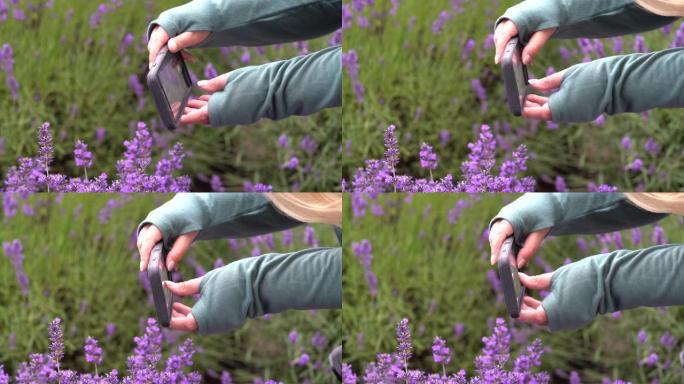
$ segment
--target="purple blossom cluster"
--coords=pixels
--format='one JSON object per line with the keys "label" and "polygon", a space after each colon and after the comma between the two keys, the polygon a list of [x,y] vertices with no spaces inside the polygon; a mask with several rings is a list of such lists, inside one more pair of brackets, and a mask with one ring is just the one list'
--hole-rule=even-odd
{"label": "purple blossom cluster", "polygon": [[[54,157],[54,145],[49,123],[45,123],[38,129],[39,156],[32,158],[19,158],[19,165],[10,168],[4,181],[6,192],[37,192],[43,190],[58,192],[178,192],[189,191],[191,181],[188,176],[176,176],[172,175],[183,168],[183,160],[185,156],[182,145],[178,142],[169,150],[167,155],[158,161],[152,174],[147,173],[152,163],[152,136],[144,122],[138,122],[134,138],[124,142],[125,150],[122,159],[117,162],[117,178],[111,180],[105,172],[94,178],[88,178],[86,171],[84,178],[72,177],[61,174],[50,174],[49,169]],[[93,166],[93,157],[86,144],[79,140],[74,150],[75,164],[85,170]]]}
{"label": "purple blossom cluster", "polygon": [[356,51],[352,49],[342,53],[342,64],[347,73],[350,77],[352,82],[352,86],[358,103],[363,103],[365,99],[365,90],[363,85],[359,78],[359,67],[360,67],[358,55]]}
{"label": "purple blossom cluster", "polygon": [[[97,366],[102,364],[103,354],[97,340],[91,337],[87,338],[83,349],[85,360],[95,365],[95,373],[80,373],[74,370],[60,369],[60,363],[65,354],[62,325],[61,318],[56,318],[49,324],[49,352],[43,354],[35,353],[29,354],[29,360],[20,364],[15,377],[16,383],[41,383],[84,384],[103,383],[107,384],[164,383],[201,383],[201,376],[197,371],[186,372],[193,364],[193,357],[195,350],[191,339],[187,339],[179,346],[178,351],[168,356],[163,368],[158,365],[161,361],[162,337],[161,331],[155,319],[149,317],[144,335],[134,339],[136,347],[133,353],[128,359],[128,374],[120,379],[116,368],[103,376],[97,372]],[[9,382],[10,377],[0,367],[0,382]]]}
{"label": "purple blossom cluster", "polygon": [[366,160],[366,167],[357,169],[352,182],[351,191],[376,193],[385,191],[412,192],[520,192],[534,191],[535,183],[533,177],[525,177],[519,178],[518,174],[524,172],[527,168],[526,163],[528,159],[527,151],[524,145],[520,145],[512,154],[512,159],[506,160],[499,166],[498,175],[492,174],[496,169],[496,158],[497,142],[489,127],[483,124],[480,128],[479,137],[476,142],[468,144],[470,152],[468,158],[461,166],[462,181],[455,182],[452,175],[448,174],[440,180],[432,180],[432,170],[437,168],[437,157],[429,145],[423,144],[420,151],[421,165],[430,170],[430,179],[416,178],[406,175],[397,175],[396,169],[399,162],[399,151],[395,125],[390,125],[385,132],[385,158],[380,160]]}
{"label": "purple blossom cluster", "polygon": [[[492,335],[482,338],[484,345],[479,356],[475,358],[476,372],[469,378],[465,370],[461,369],[455,373],[447,374],[446,367],[451,361],[451,353],[444,340],[439,337],[435,337],[432,350],[435,363],[442,365],[442,373],[432,373],[416,369],[410,369],[409,364],[413,347],[407,318],[400,320],[396,328],[397,350],[392,354],[379,353],[375,361],[368,363],[363,373],[363,382],[367,384],[387,384],[396,383],[419,384],[464,384],[509,383],[513,384],[546,383],[550,382],[550,375],[545,372],[534,372],[540,365],[543,352],[541,341],[537,339],[533,342],[511,362],[510,350],[511,344],[511,334],[503,319],[497,317]],[[359,380],[351,365],[343,363],[343,384],[354,384]]]}

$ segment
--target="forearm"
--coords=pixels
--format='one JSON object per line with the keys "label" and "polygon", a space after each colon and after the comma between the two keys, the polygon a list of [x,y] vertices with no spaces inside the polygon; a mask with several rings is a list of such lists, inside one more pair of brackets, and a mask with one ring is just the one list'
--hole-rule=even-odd
{"label": "forearm", "polygon": [[491,222],[490,226],[498,220],[503,219],[512,224],[516,243],[522,246],[528,234],[542,229],[551,228],[550,235],[591,234],[610,232],[645,225],[658,220],[668,215],[652,213],[635,206],[620,193],[528,193],[502,208]]}
{"label": "forearm", "polygon": [[150,212],[145,220],[139,225],[139,229],[146,224],[152,224],[160,228],[166,248],[170,249],[176,238],[181,235],[190,232],[199,231],[197,239],[240,238],[270,233],[298,226],[300,222],[279,212],[268,198],[262,194],[256,193],[183,193],[177,195],[165,204]]}
{"label": "forearm", "polygon": [[673,22],[677,18],[657,15],[643,9],[631,0],[526,0],[508,9],[502,17],[497,20],[497,25],[501,20],[509,19],[516,25],[522,42],[526,44],[533,33],[540,30],[550,28],[557,28],[552,38],[603,37],[616,36],[652,30]]}
{"label": "forearm", "polygon": [[166,11],[150,24],[148,35],[156,25],[160,25],[172,37],[187,31],[210,31],[210,35],[200,46],[209,47],[239,45],[244,46],[256,46],[306,40],[319,37],[341,28],[342,0],[293,0],[283,1],[261,0],[196,0]]}
{"label": "forearm", "polygon": [[229,74],[225,89],[212,95],[209,101],[209,118],[212,126],[217,126],[254,123],[263,118],[277,120],[296,115],[308,115],[326,108],[341,106],[341,47],[331,47],[318,52],[284,61],[237,69]]}
{"label": "forearm", "polygon": [[641,112],[654,108],[684,108],[684,79],[680,75],[684,67],[684,48],[675,48],[657,52],[609,57],[571,67],[564,74],[560,90],[549,97],[549,105],[553,121],[558,122],[580,122],[591,121],[603,113],[610,115],[629,112]]}
{"label": "forearm", "polygon": [[341,284],[341,248],[315,248],[287,254],[270,254],[241,260],[207,273],[201,282],[200,289],[201,298],[193,307],[192,312],[198,324],[199,332],[203,334],[225,332],[238,328],[249,318],[276,313],[291,309],[305,310],[310,309],[338,309],[342,307]]}
{"label": "forearm", "polygon": [[578,329],[590,323],[597,315],[644,306],[650,307],[680,305],[684,305],[684,244],[657,246],[640,250],[620,250],[587,258],[560,268],[552,275],[550,294],[541,302],[548,319],[549,327],[552,331]]}

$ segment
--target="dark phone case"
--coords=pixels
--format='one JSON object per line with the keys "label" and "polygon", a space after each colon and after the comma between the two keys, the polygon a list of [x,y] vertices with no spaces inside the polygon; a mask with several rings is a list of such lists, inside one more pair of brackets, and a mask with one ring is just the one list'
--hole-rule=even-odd
{"label": "dark phone case", "polygon": [[[512,275],[512,270],[509,258],[512,252],[513,261],[517,261],[517,254],[518,248],[513,239],[513,237],[508,237],[504,242],[501,248],[498,261],[498,272],[499,278],[502,284],[505,304],[509,313],[512,318],[519,318],[521,306],[525,292],[525,287],[521,285],[521,292],[519,297],[516,297],[514,279]],[[515,274],[515,280],[519,280],[517,272]]]}
{"label": "dark phone case", "polygon": [[173,53],[169,52],[167,47],[163,47],[160,51],[153,66],[148,74],[147,79],[148,86],[151,92],[161,119],[164,125],[170,130],[174,130],[178,128],[178,122],[180,117],[173,116],[168,100],[158,75],[161,70],[164,66],[169,64],[170,60],[175,57],[181,63],[182,73],[188,87],[188,90],[182,102],[179,110],[181,115],[189,99],[192,89],[192,82],[185,62],[181,53]]}
{"label": "dark phone case", "polygon": [[[518,37],[513,37],[506,45],[501,66],[503,75],[506,96],[510,111],[516,116],[521,116],[528,90],[527,86],[529,78],[527,70],[527,66],[523,65],[521,56],[523,47],[519,42]],[[525,84],[524,89],[518,89],[518,85],[515,76],[515,70],[514,55],[517,59],[517,62],[522,68]]]}
{"label": "dark phone case", "polygon": [[157,314],[157,318],[160,324],[164,327],[168,327],[170,324],[173,301],[173,294],[170,302],[166,302],[161,271],[166,268],[166,254],[163,249],[163,243],[159,242],[153,247],[148,265],[147,271],[153,297]]}

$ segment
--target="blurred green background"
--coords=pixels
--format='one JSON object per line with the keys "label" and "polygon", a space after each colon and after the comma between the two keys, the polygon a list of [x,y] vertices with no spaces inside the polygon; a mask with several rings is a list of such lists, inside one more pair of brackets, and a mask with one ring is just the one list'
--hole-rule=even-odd
{"label": "blurred green background", "polygon": [[[684,308],[670,307],[666,309],[642,308],[599,317],[589,326],[579,331],[551,333],[543,329],[511,320],[500,297],[489,282],[486,272],[495,270],[489,265],[489,246],[485,229],[502,206],[515,199],[518,195],[500,194],[467,195],[463,194],[382,194],[374,200],[366,198],[368,206],[364,215],[353,217],[350,195],[345,200],[345,233],[342,318],[346,360],[358,375],[378,353],[390,353],[396,349],[394,326],[404,316],[410,320],[415,353],[409,366],[441,374],[441,366],[433,363],[431,349],[434,336],[444,337],[454,357],[447,369],[448,374],[463,368],[473,375],[473,360],[483,346],[481,338],[490,334],[492,322],[497,316],[506,319],[513,335],[513,351],[521,350],[536,338],[540,338],[546,351],[542,358],[542,368],[552,374],[552,382],[566,382],[571,371],[578,372],[583,383],[598,383],[605,377],[643,383],[656,379],[663,383],[682,382],[682,365],[680,354],[684,337]],[[528,273],[535,274],[544,272],[537,263],[547,263],[553,269],[560,267],[566,258],[573,260],[600,253],[600,244],[595,236],[549,237],[544,243]],[[367,239],[372,243],[372,269],[379,279],[377,296],[371,296],[360,262],[351,251],[352,244]],[[671,216],[659,222],[669,243],[682,242],[682,217]],[[633,246],[630,231],[621,232],[625,248],[637,249],[652,245],[652,226],[641,227],[641,245]],[[660,345],[660,338],[668,331],[676,340],[676,346],[670,350]],[[639,363],[653,351],[660,356],[656,367],[646,367]],[[465,205],[455,223],[448,222],[459,200]],[[648,333],[648,341],[641,346],[635,338],[641,328]],[[585,254],[576,243],[581,237],[589,246]],[[458,323],[465,328],[460,336],[453,329]],[[609,250],[617,249],[611,244]]]}
{"label": "blurred green background", "polygon": [[[344,80],[344,139],[347,146],[343,158],[343,175],[348,181],[367,158],[381,158],[384,152],[382,133],[388,125],[395,124],[399,135],[400,163],[397,173],[428,178],[428,171],[420,168],[418,152],[422,141],[432,145],[439,158],[439,165],[434,174],[436,179],[450,173],[459,179],[460,165],[468,155],[467,143],[476,141],[476,128],[483,124],[489,124],[502,145],[498,151],[499,157],[508,154],[521,143],[529,148],[528,174],[537,178],[537,188],[543,191],[554,190],[555,176],[562,176],[572,190],[586,190],[589,182],[605,183],[617,186],[622,190],[668,191],[681,189],[684,185],[682,167],[683,121],[684,113],[681,109],[651,110],[648,120],[637,114],[606,116],[605,123],[564,124],[550,130],[545,123],[534,123],[512,115],[506,105],[500,67],[493,62],[494,48],[484,46],[497,17],[519,0],[478,1],[434,0],[428,3],[418,0],[401,0],[394,17],[388,13],[393,4],[388,0],[378,0],[360,12],[353,12],[354,26],[345,30],[343,52],[356,51],[359,58],[359,79],[365,90],[365,102],[357,102],[351,78],[345,70]],[[542,77],[550,66],[559,71],[582,61],[582,52],[577,40],[553,40],[548,42],[529,68],[531,74]],[[682,21],[676,21],[667,35],[660,29],[643,34],[648,50],[667,49]],[[473,79],[479,79],[486,92],[488,108],[484,111],[470,83]],[[651,137],[663,147],[655,156],[644,151],[644,144]],[[437,35],[432,30],[443,10],[451,14]],[[644,161],[641,172],[622,171],[638,157]],[[623,39],[624,53],[633,53],[634,35]],[[577,53],[566,63],[558,51],[562,46]],[[475,50],[464,57],[463,48],[469,39],[475,39]],[[607,55],[614,55],[612,39],[601,39]],[[620,143],[623,136],[631,136],[632,150],[623,150]],[[362,28],[356,21],[360,18],[368,20],[368,28]],[[439,139],[442,130],[451,136],[445,143]],[[591,60],[598,58],[597,53],[591,53]],[[455,6],[461,8],[461,12],[454,11]]]}
{"label": "blurred green background", "polygon": [[[254,125],[217,128],[198,126],[171,133],[161,126],[153,100],[146,87],[147,52],[143,37],[150,22],[166,9],[186,3],[182,0],[136,1],[123,1],[120,7],[103,14],[99,25],[92,29],[89,20],[101,4],[87,0],[53,1],[53,8],[46,8],[47,1],[21,2],[18,6],[27,15],[24,21],[16,21],[10,14],[6,21],[0,23],[0,45],[11,43],[15,60],[14,73],[20,85],[20,93],[18,101],[11,100],[4,73],[0,71],[0,137],[4,138],[4,149],[0,155],[0,172],[4,175],[20,156],[35,156],[37,152],[37,128],[44,121],[50,121],[55,136],[56,158],[53,170],[79,177],[83,172],[75,167],[72,151],[76,140],[83,139],[94,153],[94,168],[88,173],[115,172],[115,164],[124,151],[123,141],[133,136],[131,122],[144,121],[153,128],[156,147],[154,153],[155,159],[176,142],[181,142],[189,154],[183,172],[193,177],[193,190],[208,190],[210,176],[218,175],[227,190],[242,190],[244,181],[259,182],[273,185],[275,190],[331,191],[340,189],[339,151],[341,140],[341,108],[327,110],[307,117],[295,117],[276,122],[265,120]],[[258,64],[296,56],[301,50],[293,44],[274,47],[243,49],[239,47],[222,53],[219,49],[192,49],[197,61],[188,65],[199,79],[203,79],[205,65],[211,61],[219,74],[244,66],[242,59],[246,52],[251,57],[249,64]],[[130,76],[144,85],[144,108],[138,108],[139,100],[129,83]],[[312,153],[302,150],[299,142],[307,136],[314,140],[318,148]],[[299,158],[301,166],[296,170],[285,170],[280,167],[294,155]],[[313,52],[328,45],[328,36],[310,42],[308,49]],[[121,53],[122,41],[128,32],[134,35],[134,43]],[[284,132],[290,137],[289,149],[278,147],[278,137]],[[106,130],[106,138],[99,140],[95,137],[99,127]],[[115,1],[102,3],[110,7]]]}
{"label": "blurred green background", "polygon": [[[27,200],[29,216],[23,214],[24,208],[20,205],[17,216],[12,218],[5,216],[0,232],[0,241],[9,242],[17,237],[24,246],[24,268],[29,278],[29,293],[27,297],[22,295],[10,261],[4,254],[0,258],[0,362],[8,372],[15,373],[20,362],[27,360],[28,352],[43,353],[48,351],[48,324],[55,317],[62,317],[67,355],[60,366],[94,372],[92,364],[86,364],[82,349],[86,336],[96,337],[104,351],[104,363],[98,372],[118,369],[120,377],[126,373],[126,357],[132,354],[134,346],[133,337],[142,334],[146,318],[157,315],[139,279],[139,264],[134,234],[137,224],[153,209],[170,199],[172,195],[155,194],[121,195],[112,194],[58,195],[32,195]],[[212,382],[225,370],[229,372],[236,383],[252,382],[256,378],[271,378],[288,382],[334,382],[334,377],[328,370],[327,355],[340,341],[340,311],[323,310],[319,311],[291,311],[249,321],[240,329],[227,334],[207,336],[186,335],[166,330],[163,346],[164,358],[188,336],[192,338],[198,351],[192,368],[203,373],[205,381]],[[198,242],[184,259],[181,271],[185,280],[196,277],[196,264],[208,272],[219,257],[226,264],[256,252],[261,254],[270,252],[267,237],[240,240],[231,246],[227,240]],[[273,234],[274,252],[285,252],[310,247],[304,243],[304,227],[293,229],[293,245],[282,244],[282,234]],[[322,246],[337,246],[337,238],[329,225],[314,226],[316,237]],[[327,339],[327,347],[321,350],[312,346],[311,338],[317,332]],[[312,362],[307,366],[293,366],[289,363],[304,352],[308,353]],[[287,340],[292,329],[298,332],[299,340],[295,346]],[[117,331],[109,337],[105,327],[111,322]]]}

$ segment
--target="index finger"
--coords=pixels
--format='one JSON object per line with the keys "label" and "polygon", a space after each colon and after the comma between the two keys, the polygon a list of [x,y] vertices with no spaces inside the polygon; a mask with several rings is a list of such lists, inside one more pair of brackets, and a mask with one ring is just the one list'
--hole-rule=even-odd
{"label": "index finger", "polygon": [[138,235],[139,239],[137,244],[140,257],[140,271],[142,272],[146,271],[151,253],[152,248],[162,239],[161,233],[156,226],[149,224],[144,226]]}
{"label": "index finger", "polygon": [[148,43],[149,59],[149,66],[151,67],[155,60],[159,52],[165,45],[169,41],[169,36],[165,30],[160,26],[156,26],[153,31],[151,35]]}
{"label": "index finger", "polygon": [[541,305],[534,309],[523,309],[520,311],[519,320],[528,323],[539,325],[547,325],[548,321],[547,322],[547,317],[544,310]]}
{"label": "index finger", "polygon": [[505,20],[498,25],[495,30],[494,36],[495,50],[496,50],[495,57],[495,64],[499,64],[502,55],[506,45],[510,39],[518,34],[517,28],[513,22],[509,20]]}
{"label": "index finger", "polygon": [[500,250],[503,243],[507,237],[513,234],[513,228],[508,221],[501,219],[494,224],[490,233],[489,239],[491,252],[491,256],[490,261],[493,266],[498,260]]}

